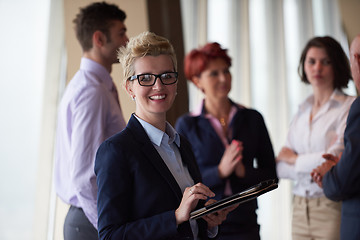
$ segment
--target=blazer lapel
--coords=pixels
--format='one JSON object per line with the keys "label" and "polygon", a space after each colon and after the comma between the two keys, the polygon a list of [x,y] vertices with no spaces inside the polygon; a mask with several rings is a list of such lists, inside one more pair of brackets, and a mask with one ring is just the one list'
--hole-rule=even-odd
{"label": "blazer lapel", "polygon": [[183,163],[187,166],[189,172],[194,181],[195,184],[202,181],[199,168],[198,167],[195,161],[194,156],[191,155],[191,148],[189,148],[185,145],[185,141],[183,137],[183,136],[180,135],[180,147],[179,149]]}
{"label": "blazer lapel", "polygon": [[182,192],[178,184],[163,160],[153,145],[142,126],[136,118],[132,115],[127,126],[132,132],[135,139],[139,145],[139,149],[143,154],[148,161],[156,168],[159,173],[169,185],[172,190],[178,198],[180,202],[182,198]]}

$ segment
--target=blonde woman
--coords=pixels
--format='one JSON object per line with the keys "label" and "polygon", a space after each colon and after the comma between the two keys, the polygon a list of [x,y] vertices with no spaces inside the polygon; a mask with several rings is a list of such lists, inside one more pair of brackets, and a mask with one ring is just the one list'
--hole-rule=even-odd
{"label": "blonde woman", "polygon": [[190,212],[198,206],[203,206],[208,197],[214,197],[214,193],[206,186],[201,183],[201,176],[189,144],[166,120],[166,113],[172,105],[177,91],[177,76],[176,58],[173,47],[168,40],[153,33],[146,32],[130,40],[126,47],[120,49],[119,58],[124,70],[125,88],[136,104],[136,109],[124,130],[104,142],[100,147],[97,154],[95,165],[98,188],[98,231],[101,239],[206,239],[217,236],[217,226],[224,220],[227,212],[223,211],[211,214],[199,220],[189,220]]}

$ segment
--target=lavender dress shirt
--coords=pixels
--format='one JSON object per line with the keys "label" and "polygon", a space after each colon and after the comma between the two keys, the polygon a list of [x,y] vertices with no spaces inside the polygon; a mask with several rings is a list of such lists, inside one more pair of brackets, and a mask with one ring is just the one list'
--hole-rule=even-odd
{"label": "lavender dress shirt", "polygon": [[97,190],[96,177],[94,171],[94,167],[95,155],[98,148],[103,141],[114,134],[120,131],[126,126],[121,109],[111,90],[113,89],[114,84],[108,71],[101,65],[87,58],[82,58],[80,68],[68,85],[60,103],[58,116],[54,174],[56,191],[58,196],[66,203],[83,209],[85,214],[91,223],[97,228]]}

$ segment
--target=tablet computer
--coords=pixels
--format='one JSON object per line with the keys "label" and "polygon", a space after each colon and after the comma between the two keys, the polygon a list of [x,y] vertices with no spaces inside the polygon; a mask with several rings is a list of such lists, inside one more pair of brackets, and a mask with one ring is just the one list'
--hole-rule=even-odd
{"label": "tablet computer", "polygon": [[190,213],[190,219],[196,219],[211,213],[231,206],[236,204],[240,204],[256,198],[261,195],[272,190],[276,189],[278,186],[278,179],[271,179],[262,182],[247,189],[241,192],[235,194],[226,198],[220,200],[214,203],[196,210]]}

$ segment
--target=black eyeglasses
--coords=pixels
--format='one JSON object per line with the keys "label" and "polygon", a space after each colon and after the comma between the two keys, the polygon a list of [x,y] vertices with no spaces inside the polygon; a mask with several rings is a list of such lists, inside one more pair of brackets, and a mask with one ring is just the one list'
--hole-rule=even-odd
{"label": "black eyeglasses", "polygon": [[145,74],[141,74],[132,76],[127,80],[132,81],[136,79],[137,79],[139,84],[142,86],[153,86],[156,82],[157,78],[159,78],[162,84],[165,85],[169,85],[173,84],[177,82],[178,72],[164,72],[166,73],[159,74],[159,75],[147,73]]}

